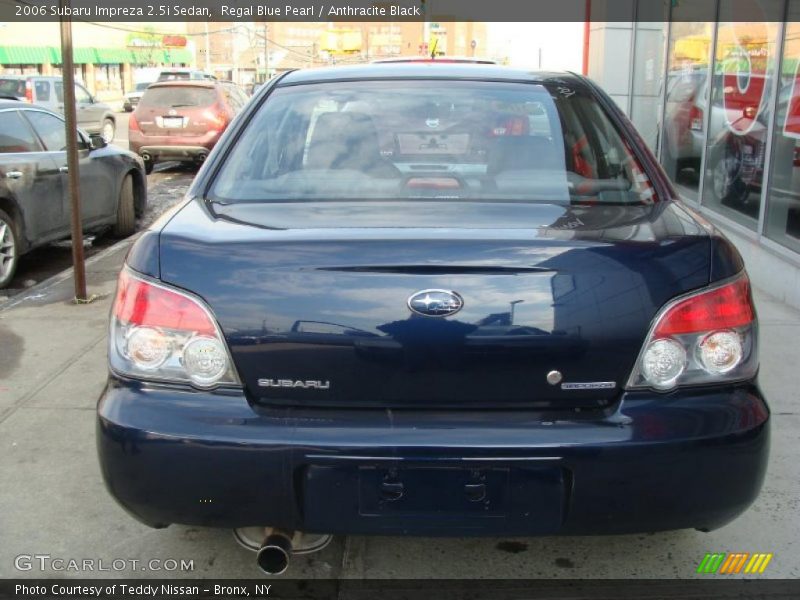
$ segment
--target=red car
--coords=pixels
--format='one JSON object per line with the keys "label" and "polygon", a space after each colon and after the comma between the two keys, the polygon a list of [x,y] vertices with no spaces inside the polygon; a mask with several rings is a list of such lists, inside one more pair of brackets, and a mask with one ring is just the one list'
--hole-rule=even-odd
{"label": "red car", "polygon": [[146,173],[150,174],[156,162],[175,161],[202,163],[234,117],[247,101],[247,97],[235,84],[210,80],[180,80],[154,83],[148,87],[129,119],[129,148],[144,159]]}

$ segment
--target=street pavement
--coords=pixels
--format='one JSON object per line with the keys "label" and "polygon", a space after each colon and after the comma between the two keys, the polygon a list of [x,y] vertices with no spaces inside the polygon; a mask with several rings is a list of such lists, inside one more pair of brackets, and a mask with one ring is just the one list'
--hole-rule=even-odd
{"label": "street pavement", "polygon": [[[73,288],[69,270],[0,305],[0,577],[180,577],[241,578],[260,577],[254,554],[236,545],[230,531],[178,526],[154,531],[133,520],[109,497],[102,483],[95,452],[95,404],[106,382],[106,325],[116,277],[133,238],[106,249],[88,260],[89,291],[99,298],[89,305],[72,304]],[[797,384],[797,341],[800,337],[800,313],[756,290],[761,326],[761,383],[772,408],[772,454],[765,485],[757,502],[737,521],[710,534],[693,531],[606,537],[495,539],[430,539],[387,537],[340,537],[322,552],[293,559],[287,577],[402,578],[692,578],[706,552],[774,552],[774,557],[763,577],[797,578],[800,574],[797,533],[800,529],[800,388]],[[115,559],[126,561],[124,571],[82,572],[42,570],[34,559],[30,570],[18,570],[20,555],[48,555],[53,558],[103,560],[106,567]],[[143,571],[141,565],[152,559],[193,560],[193,571]]]}

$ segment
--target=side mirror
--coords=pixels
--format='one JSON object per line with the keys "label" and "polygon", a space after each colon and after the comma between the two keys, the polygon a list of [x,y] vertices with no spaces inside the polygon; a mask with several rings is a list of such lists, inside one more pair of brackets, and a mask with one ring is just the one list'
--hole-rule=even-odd
{"label": "side mirror", "polygon": [[92,134],[90,137],[90,150],[95,150],[104,148],[108,145],[105,139],[99,134]]}

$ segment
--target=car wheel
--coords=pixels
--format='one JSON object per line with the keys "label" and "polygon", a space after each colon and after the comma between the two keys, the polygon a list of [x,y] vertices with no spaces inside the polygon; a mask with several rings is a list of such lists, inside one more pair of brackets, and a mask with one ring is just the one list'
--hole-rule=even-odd
{"label": "car wheel", "polygon": [[110,143],[113,141],[115,134],[115,124],[112,119],[106,118],[103,122],[101,134],[106,143]]}
{"label": "car wheel", "polygon": [[12,218],[0,209],[0,289],[7,287],[11,281],[15,273],[19,259],[20,253],[19,243],[16,225]]}
{"label": "car wheel", "polygon": [[731,153],[726,153],[715,162],[711,172],[711,186],[714,197],[720,202],[731,201],[739,203],[744,202],[747,196],[747,186],[739,179],[740,162],[737,156]]}
{"label": "car wheel", "polygon": [[133,186],[132,176],[128,175],[124,178],[120,192],[117,209],[117,218],[114,226],[113,233],[115,237],[126,237],[132,235],[135,231],[135,212]]}

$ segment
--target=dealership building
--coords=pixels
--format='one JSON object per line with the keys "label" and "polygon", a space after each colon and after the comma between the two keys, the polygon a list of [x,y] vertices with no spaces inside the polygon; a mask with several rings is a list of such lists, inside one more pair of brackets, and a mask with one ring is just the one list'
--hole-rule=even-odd
{"label": "dealership building", "polygon": [[664,4],[650,0],[629,0],[630,22],[592,22],[588,28],[588,74],[601,85],[627,113],[667,171],[681,197],[719,227],[738,245],[755,284],[793,306],[800,307],[800,71],[800,0],[675,0]]}

